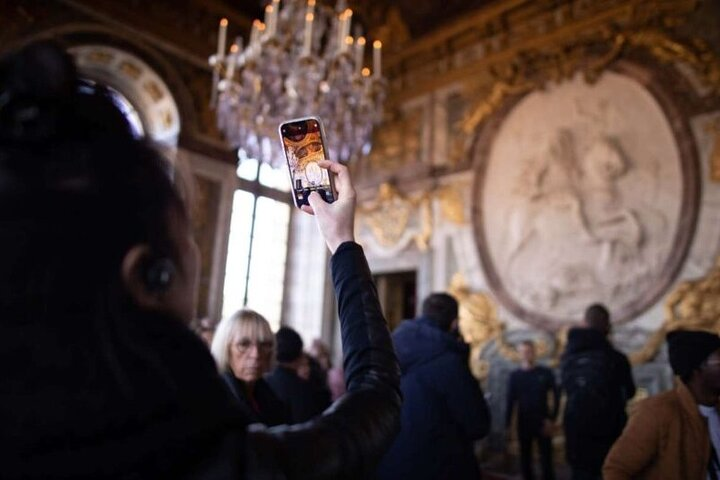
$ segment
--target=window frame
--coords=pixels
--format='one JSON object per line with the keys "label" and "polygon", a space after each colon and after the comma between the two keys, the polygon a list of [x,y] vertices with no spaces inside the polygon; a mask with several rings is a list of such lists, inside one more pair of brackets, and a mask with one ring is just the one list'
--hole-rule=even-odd
{"label": "window frame", "polygon": [[[242,305],[247,306],[250,284],[250,273],[252,261],[258,198],[263,197],[288,205],[291,210],[288,218],[285,255],[283,265],[283,291],[280,306],[280,318],[278,323],[282,324],[281,320],[286,308],[286,301],[287,289],[285,288],[288,275],[288,270],[287,266],[289,253],[292,246],[293,209],[295,206],[290,192],[280,190],[260,183],[260,169],[263,163],[258,161],[254,180],[249,180],[241,177],[235,173],[232,195],[239,190],[249,193],[253,196],[253,202],[250,229],[250,238],[247,255],[247,264],[245,274],[245,280]],[[220,306],[220,314],[222,315],[225,303],[224,286],[227,275],[227,259],[229,247],[230,229],[226,234],[225,264],[223,270],[223,287],[221,292],[222,300]],[[229,220],[232,223],[232,206],[231,204]]]}

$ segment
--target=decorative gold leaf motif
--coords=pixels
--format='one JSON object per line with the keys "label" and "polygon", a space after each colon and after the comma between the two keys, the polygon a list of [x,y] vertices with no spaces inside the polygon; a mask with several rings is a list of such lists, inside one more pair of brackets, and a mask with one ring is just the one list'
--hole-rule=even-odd
{"label": "decorative gold leaf motif", "polygon": [[440,203],[441,211],[445,218],[459,225],[467,223],[464,210],[463,200],[458,188],[455,186],[447,186],[438,192],[437,196]]}
{"label": "decorative gold leaf motif", "polygon": [[359,206],[359,221],[366,223],[375,238],[383,246],[390,247],[397,245],[403,237],[409,224],[411,215],[416,209],[420,208],[421,225],[420,232],[413,237],[417,246],[421,251],[427,250],[432,233],[432,214],[430,206],[430,198],[427,193],[417,198],[407,198],[389,183],[382,183],[379,188],[377,197],[372,206]]}
{"label": "decorative gold leaf motif", "polygon": [[680,283],[672,293],[667,297],[664,308],[665,320],[663,324],[650,338],[643,348],[629,355],[631,362],[636,365],[650,361],[656,356],[668,332],[680,329],[703,330],[720,334],[720,257],[718,257],[713,268],[709,271],[705,277]]}
{"label": "decorative gold leaf motif", "polygon": [[132,79],[135,80],[139,79],[142,73],[142,69],[134,63],[126,60],[120,63],[119,68],[120,72]]}

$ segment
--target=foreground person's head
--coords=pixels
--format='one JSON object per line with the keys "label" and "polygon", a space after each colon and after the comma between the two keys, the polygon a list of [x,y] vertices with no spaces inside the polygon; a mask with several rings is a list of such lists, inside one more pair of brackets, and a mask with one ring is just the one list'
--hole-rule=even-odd
{"label": "foreground person's head", "polygon": [[209,436],[239,423],[204,345],[186,326],[194,315],[197,256],[184,205],[171,180],[171,168],[152,147],[133,137],[125,119],[102,88],[78,79],[71,59],[56,45],[36,44],[0,60],[0,245],[3,255],[0,265],[0,434],[4,478],[180,478],[170,472],[193,463]]}
{"label": "foreground person's head", "polygon": [[274,353],[275,339],[269,324],[263,316],[251,309],[243,309],[221,320],[216,330],[211,349],[220,370],[224,372],[230,372],[238,379],[251,385],[258,380],[270,370]]}
{"label": "foreground person's head", "polygon": [[3,221],[0,230],[0,244],[5,257],[0,266],[0,309],[13,318],[40,321],[60,316],[71,316],[80,322],[137,310],[162,313],[189,322],[193,315],[197,269],[197,255],[184,205],[170,179],[171,170],[164,159],[149,145],[133,138],[128,124],[105,89],[78,79],[71,58],[55,45],[37,44],[5,59],[0,66],[0,205]]}
{"label": "foreground person's head", "polygon": [[720,395],[720,337],[713,333],[703,331],[677,330],[667,334],[668,352],[670,364],[674,374],[678,376],[687,385],[695,384],[699,388],[711,392],[715,395]]}

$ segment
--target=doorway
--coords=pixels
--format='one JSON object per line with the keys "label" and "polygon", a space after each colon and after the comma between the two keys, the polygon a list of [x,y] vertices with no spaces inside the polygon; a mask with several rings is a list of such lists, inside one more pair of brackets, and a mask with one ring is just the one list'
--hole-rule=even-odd
{"label": "doorway", "polygon": [[391,331],[395,329],[404,319],[410,319],[416,317],[417,291],[417,271],[406,271],[375,275],[374,280],[377,287],[380,303]]}

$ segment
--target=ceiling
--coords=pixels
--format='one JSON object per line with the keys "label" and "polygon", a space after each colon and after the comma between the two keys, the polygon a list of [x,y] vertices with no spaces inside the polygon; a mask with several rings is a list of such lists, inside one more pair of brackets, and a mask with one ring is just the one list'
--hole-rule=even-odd
{"label": "ceiling", "polygon": [[[496,2],[499,0],[349,0],[348,3],[355,13],[354,19],[364,26],[366,31],[371,31],[385,24],[391,15],[401,20],[405,27],[410,38],[418,38],[460,17],[465,13]],[[268,0],[246,0],[239,2],[235,0],[223,0],[230,6],[237,9],[250,18],[262,18],[263,10],[263,5],[267,4]],[[334,1],[318,0],[323,3],[335,3]]]}

